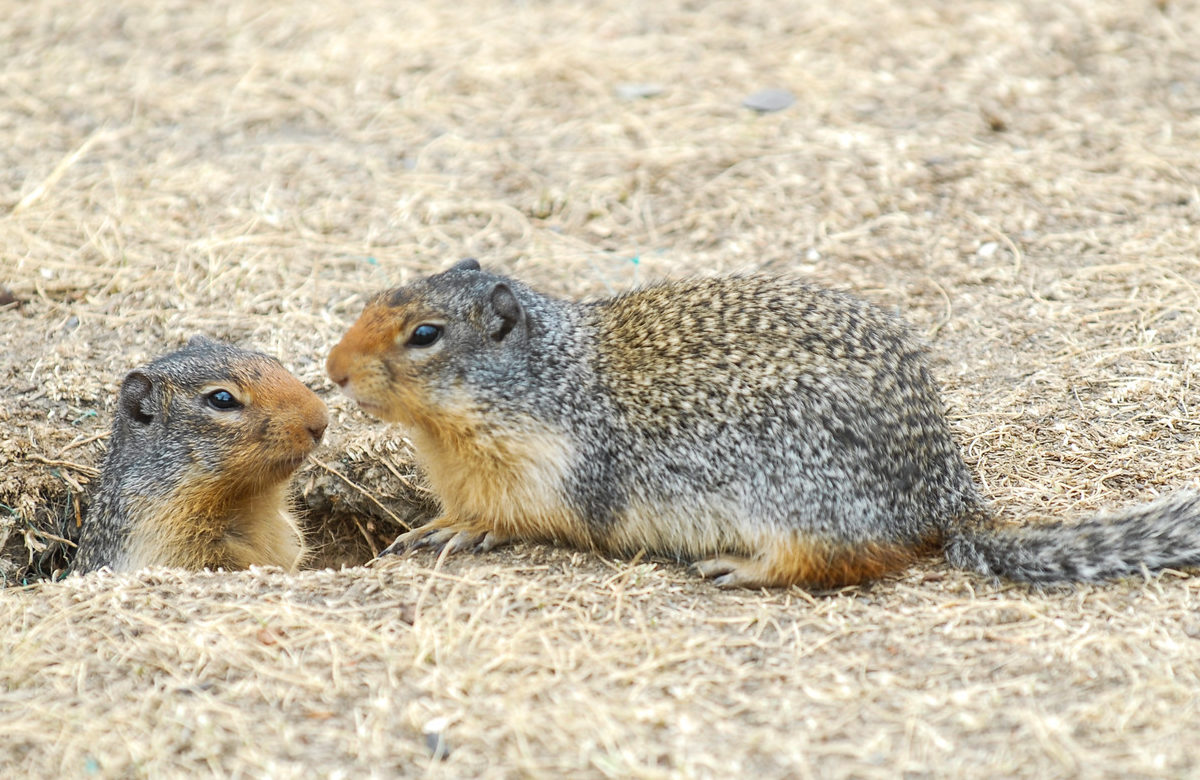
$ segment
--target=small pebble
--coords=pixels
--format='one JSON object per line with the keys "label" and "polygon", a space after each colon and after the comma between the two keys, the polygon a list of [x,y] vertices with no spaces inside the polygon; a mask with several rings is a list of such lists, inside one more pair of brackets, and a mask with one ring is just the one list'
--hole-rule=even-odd
{"label": "small pebble", "polygon": [[626,83],[618,84],[615,88],[615,92],[618,98],[625,100],[634,100],[654,97],[663,93],[665,88],[662,84],[651,82],[644,83]]}
{"label": "small pebble", "polygon": [[443,733],[449,724],[448,719],[444,717],[436,717],[428,721],[423,728],[426,745],[433,757],[438,760],[446,760],[451,752]]}
{"label": "small pebble", "polygon": [[982,259],[988,259],[994,256],[999,246],[997,242],[989,241],[990,242],[983,243],[976,252],[977,256]]}
{"label": "small pebble", "polygon": [[767,88],[756,92],[743,99],[742,106],[760,112],[772,112],[782,110],[794,104],[796,99],[793,93],[785,89],[775,88]]}

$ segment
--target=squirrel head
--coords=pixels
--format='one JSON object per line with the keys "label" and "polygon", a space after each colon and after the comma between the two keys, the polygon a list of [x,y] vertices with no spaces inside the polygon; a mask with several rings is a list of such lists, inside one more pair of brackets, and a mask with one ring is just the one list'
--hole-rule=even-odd
{"label": "squirrel head", "polygon": [[461,260],[445,272],[376,295],[327,358],[326,366],[329,376],[368,413],[385,420],[411,424],[429,422],[428,416],[461,404],[469,406],[476,400],[472,389],[503,383],[505,371],[513,362],[526,360],[531,321],[525,300],[534,294],[520,283],[483,271],[474,259]]}
{"label": "squirrel head", "polygon": [[128,373],[121,385],[106,469],[127,485],[138,482],[134,489],[149,494],[195,490],[198,496],[223,493],[237,497],[285,481],[321,440],[328,421],[324,403],[271,356],[196,336],[183,349],[159,358]]}

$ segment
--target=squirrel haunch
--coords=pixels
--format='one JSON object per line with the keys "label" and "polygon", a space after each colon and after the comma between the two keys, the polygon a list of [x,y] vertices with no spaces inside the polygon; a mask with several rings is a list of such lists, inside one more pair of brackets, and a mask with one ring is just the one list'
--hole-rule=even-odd
{"label": "squirrel haunch", "polygon": [[699,572],[725,586],[844,585],[880,577],[939,547],[954,566],[1028,582],[1102,580],[1159,568],[1200,566],[1200,496],[1190,492],[1081,524],[999,529],[978,492],[949,430],[940,396],[916,341],[902,321],[855,297],[786,278],[753,275],[668,282],[588,304],[555,299],[465,260],[448,271],[377,295],[327,358],[327,373],[368,413],[405,426],[444,512],[430,524],[401,536],[389,551],[425,545],[486,549],[511,539],[556,541],[625,555],[640,550],[696,561]]}
{"label": "squirrel haunch", "polygon": [[119,571],[156,565],[195,570],[207,568],[244,569],[252,565],[275,565],[293,571],[306,553],[303,538],[290,511],[287,490],[291,476],[321,440],[329,419],[323,402],[272,357],[196,336],[183,348],[130,372],[123,380],[99,487],[83,526],[73,570],[82,573],[106,566]]}

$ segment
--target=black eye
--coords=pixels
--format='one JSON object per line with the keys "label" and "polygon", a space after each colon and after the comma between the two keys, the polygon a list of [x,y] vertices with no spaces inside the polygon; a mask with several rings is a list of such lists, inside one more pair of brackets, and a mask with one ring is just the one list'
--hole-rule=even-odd
{"label": "black eye", "polygon": [[435,343],[442,336],[442,327],[430,324],[421,324],[414,329],[406,345],[417,347],[426,347]]}
{"label": "black eye", "polygon": [[211,392],[205,397],[209,406],[217,410],[224,411],[232,410],[241,408],[242,404],[228,391],[223,389],[219,389]]}

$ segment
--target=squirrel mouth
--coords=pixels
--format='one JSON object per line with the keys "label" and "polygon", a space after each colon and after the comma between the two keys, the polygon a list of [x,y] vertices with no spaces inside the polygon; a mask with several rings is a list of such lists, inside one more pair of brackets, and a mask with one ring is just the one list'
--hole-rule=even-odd
{"label": "squirrel mouth", "polygon": [[300,453],[276,460],[272,466],[272,470],[279,475],[284,478],[289,476],[304,463],[308,456],[309,451]]}

